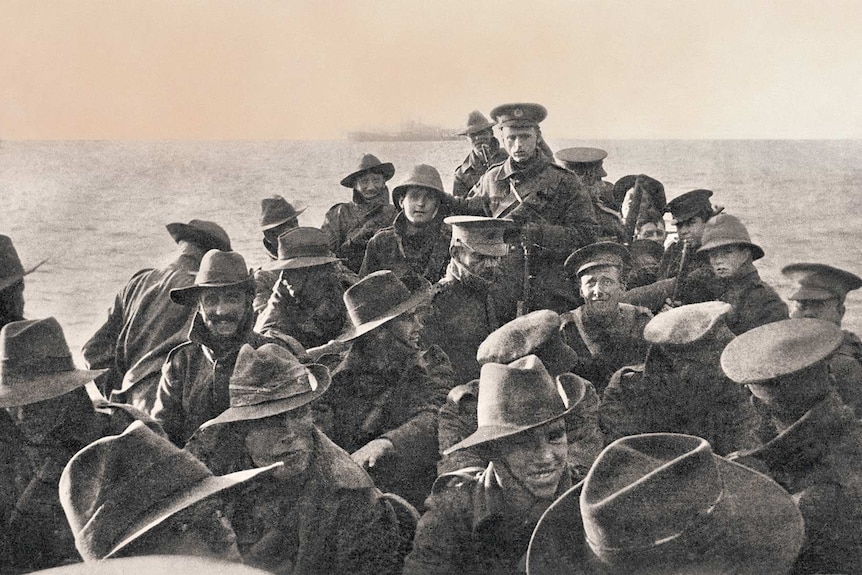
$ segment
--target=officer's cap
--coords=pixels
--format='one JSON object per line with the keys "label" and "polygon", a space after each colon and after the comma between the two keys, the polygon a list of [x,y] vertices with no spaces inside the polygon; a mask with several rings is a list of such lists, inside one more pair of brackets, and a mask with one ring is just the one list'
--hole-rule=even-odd
{"label": "officer's cap", "polygon": [[476,216],[449,216],[442,221],[452,227],[451,246],[464,245],[477,252],[484,255],[500,257],[508,254],[508,245],[504,240],[504,232],[514,224],[513,220],[502,218],[492,218]]}
{"label": "officer's cap", "polygon": [[547,111],[545,107],[539,104],[533,103],[512,103],[498,106],[491,111],[491,117],[501,127],[537,126],[541,122],[547,117]]}
{"label": "officer's cap", "polygon": [[627,248],[621,244],[605,241],[588,245],[573,252],[564,263],[564,268],[569,277],[577,277],[585,271],[595,267],[604,266],[613,266],[621,270],[629,264],[631,257]]}
{"label": "officer's cap", "polygon": [[712,191],[704,189],[697,189],[681,195],[668,202],[664,211],[672,214],[672,222],[675,226],[678,222],[683,222],[695,216],[704,212],[711,212],[713,209],[709,199],[713,195]]}
{"label": "officer's cap", "polygon": [[712,332],[718,327],[725,324],[723,318],[733,309],[729,303],[715,301],[686,305],[660,313],[650,320],[644,328],[644,339],[651,343],[663,345],[686,345],[699,341]]}
{"label": "officer's cap", "polygon": [[564,148],[558,151],[554,155],[557,160],[566,164],[594,164],[602,161],[608,156],[607,152],[599,148],[581,147]]}
{"label": "officer's cap", "polygon": [[794,263],[786,266],[780,271],[794,282],[793,291],[788,297],[789,300],[825,300],[835,298],[843,300],[848,292],[862,287],[862,278],[850,272],[824,264],[810,263]]}
{"label": "officer's cap", "polygon": [[721,366],[726,375],[732,380],[741,384],[761,383],[805,369],[829,357],[840,345],[843,339],[843,332],[836,324],[823,320],[808,318],[796,318],[771,323],[755,328],[740,335],[731,341],[725,348],[721,356]]}

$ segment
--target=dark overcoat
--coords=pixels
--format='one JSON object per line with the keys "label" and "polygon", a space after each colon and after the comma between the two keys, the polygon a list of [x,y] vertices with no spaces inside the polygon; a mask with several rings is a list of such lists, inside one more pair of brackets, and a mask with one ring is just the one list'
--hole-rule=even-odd
{"label": "dark overcoat", "polygon": [[392,226],[381,229],[368,242],[359,275],[363,277],[373,272],[381,270],[390,270],[399,278],[409,275],[423,277],[433,284],[441,279],[445,273],[449,258],[449,246],[451,238],[451,227],[442,222],[443,213],[439,213],[437,218],[421,231],[413,235],[406,234],[407,222],[403,210],[397,216]]}

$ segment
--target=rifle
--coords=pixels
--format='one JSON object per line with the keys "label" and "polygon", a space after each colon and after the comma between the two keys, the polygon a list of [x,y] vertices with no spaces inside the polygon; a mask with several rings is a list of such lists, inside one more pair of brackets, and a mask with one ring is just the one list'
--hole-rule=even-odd
{"label": "rifle", "polygon": [[640,208],[644,191],[642,184],[643,175],[638,175],[635,181],[631,205],[626,217],[624,225],[625,230],[626,246],[630,245],[634,239],[636,231],[636,226],[640,212]]}
{"label": "rifle", "polygon": [[683,241],[683,245],[678,272],[674,280],[674,286],[671,298],[672,303],[673,302],[679,301],[680,292],[683,281],[688,273],[688,271],[690,260],[690,244],[687,240]]}
{"label": "rifle", "polygon": [[520,317],[530,312],[530,302],[532,294],[532,284],[535,277],[533,269],[534,246],[536,246],[535,239],[528,233],[522,233],[521,243],[524,255],[524,268],[521,298],[517,302],[516,315]]}

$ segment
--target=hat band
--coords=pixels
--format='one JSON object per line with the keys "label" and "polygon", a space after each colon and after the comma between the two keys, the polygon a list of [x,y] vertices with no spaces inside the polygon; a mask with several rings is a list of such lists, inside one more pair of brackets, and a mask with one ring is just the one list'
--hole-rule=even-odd
{"label": "hat band", "polygon": [[28,358],[28,360],[23,361],[6,358],[0,360],[0,371],[4,376],[17,377],[22,377],[62,372],[68,372],[77,370],[71,356],[62,356],[60,357],[46,357]]}
{"label": "hat band", "polygon": [[327,246],[313,245],[300,245],[298,246],[291,246],[289,253],[284,253],[288,250],[279,251],[279,259],[286,260],[303,257],[335,257],[329,250]]}
{"label": "hat band", "polygon": [[724,534],[730,522],[717,520],[725,515],[727,506],[720,506],[724,499],[724,489],[722,488],[714,502],[707,509],[696,514],[680,529],[674,534],[665,536],[642,545],[632,545],[624,547],[614,547],[604,545],[591,539],[588,533],[585,533],[585,538],[591,550],[598,556],[606,559],[611,558],[625,559],[629,554],[644,552],[673,543],[683,537],[686,537],[686,547],[690,548],[694,544],[701,549],[712,545],[715,540]]}
{"label": "hat band", "polygon": [[355,304],[349,308],[349,316],[355,327],[357,327],[386,315],[400,305],[405,303],[410,298],[409,292],[405,294],[401,293],[391,293],[387,295],[398,299],[390,303],[387,301],[389,297],[380,298],[380,301],[376,300],[365,303],[360,302]]}

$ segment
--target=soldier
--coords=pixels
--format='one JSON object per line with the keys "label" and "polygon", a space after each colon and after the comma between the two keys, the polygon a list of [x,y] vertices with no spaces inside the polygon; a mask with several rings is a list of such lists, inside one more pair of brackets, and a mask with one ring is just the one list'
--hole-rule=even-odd
{"label": "soldier", "polygon": [[683,247],[685,243],[689,243],[689,251],[688,274],[698,269],[710,270],[708,259],[705,255],[697,253],[706,223],[714,216],[721,212],[723,208],[714,208],[709,199],[713,194],[711,190],[697,189],[680,195],[669,202],[664,209],[664,213],[670,213],[672,217],[672,224],[676,227],[678,240],[667,247],[658,269],[658,279],[664,279],[677,277],[679,273]]}
{"label": "soldier", "polygon": [[189,333],[188,340],[171,350],[164,365],[155,403],[151,415],[163,425],[172,442],[181,447],[200,425],[229,407],[228,384],[239,350],[245,342],[257,347],[268,342],[282,341],[296,355],[306,360],[305,351],[297,341],[287,335],[275,340],[253,332],[253,310],[254,282],[243,257],[239,253],[211,250],[204,255],[192,286],[172,290],[169,295],[174,302],[197,309]]}
{"label": "soldier", "polygon": [[438,281],[445,273],[449,258],[450,228],[442,222],[448,212],[445,207],[441,207],[445,194],[439,172],[432,166],[421,164],[413,167],[401,183],[392,190],[393,203],[401,210],[390,227],[381,229],[369,240],[360,272],[360,276],[388,268],[400,278],[409,275],[423,277],[432,283]]}
{"label": "soldier", "polygon": [[776,482],[759,473],[714,454],[706,439],[682,434],[658,433],[625,437],[609,445],[598,457],[586,478],[553,503],[539,521],[531,539],[527,560],[527,572],[536,575],[611,575],[748,574],[787,575],[804,541],[803,519],[792,498]]}
{"label": "soldier", "polygon": [[352,202],[334,204],[326,213],[321,228],[329,238],[329,247],[345,264],[353,273],[358,273],[363,259],[367,243],[378,230],[391,225],[397,213],[395,207],[389,204],[389,191],[385,183],[393,177],[395,169],[392,163],[383,163],[372,154],[364,154],[356,170],[341,179],[341,185],[353,190]]}
{"label": "soldier", "polygon": [[[823,264],[797,263],[783,267],[781,271],[794,282],[793,290],[787,298],[791,305],[790,318],[815,318],[832,322],[840,327],[845,311],[845,299],[848,292],[862,287],[862,278],[850,272]],[[857,335],[847,330],[843,330],[843,340],[838,349],[829,360],[830,371],[835,379],[838,393],[846,404],[853,408],[857,415],[862,417],[862,342]]]}
{"label": "soldier", "polygon": [[434,287],[432,300],[425,318],[422,339],[427,345],[438,345],[449,357],[455,371],[455,383],[462,384],[478,377],[479,366],[476,360],[476,352],[479,346],[489,334],[500,326],[491,290],[500,273],[500,263],[509,253],[508,245],[504,241],[504,232],[512,227],[512,220],[469,216],[450,216],[443,221],[452,227],[450,254],[451,258],[445,275]]}
{"label": "soldier", "polygon": [[539,151],[543,141],[539,125],[548,113],[542,105],[517,103],[498,106],[490,114],[501,128],[503,144],[510,156],[504,163],[489,169],[471,194],[477,201],[469,205],[476,207],[481,203],[487,216],[511,218],[521,229],[525,250],[515,252],[505,265],[499,288],[500,317],[506,321],[516,316],[516,303],[522,300],[524,310],[549,309],[562,313],[576,306],[577,300],[568,287],[562,268],[563,261],[574,249],[594,242],[598,228],[591,199],[575,175],[552,162],[551,158]]}
{"label": "soldier", "polygon": [[398,525],[395,515],[366,472],[314,425],[311,405],[330,387],[330,372],[320,364],[301,365],[285,348],[267,343],[255,350],[246,343],[240,351],[230,383],[230,407],[216,418],[205,423],[190,440],[185,449],[198,457],[217,475],[282,463],[272,474],[249,482],[235,492],[226,514],[234,528],[243,562],[276,573],[323,573],[382,574],[398,572],[397,556]]}
{"label": "soldier", "polygon": [[[3,557],[2,561],[10,560],[14,568],[29,570],[54,566],[77,559],[73,535],[69,528],[58,498],[58,486],[63,468],[76,452],[97,439],[120,432],[134,421],[142,420],[162,434],[161,427],[143,413],[128,405],[91,400],[83,386],[102,374],[106,370],[80,370],[75,367],[61,327],[54,317],[42,320],[25,320],[9,323],[0,330],[0,355],[3,359],[0,369],[0,405],[11,418],[20,436],[33,473],[14,505],[14,509],[3,528],[8,530],[11,546],[9,557]],[[4,490],[11,490],[14,483],[4,485]]]}
{"label": "soldier", "polygon": [[554,155],[557,161],[565,168],[575,173],[579,178],[583,187],[588,191],[592,199],[596,217],[599,225],[598,240],[626,243],[632,238],[625,238],[625,231],[619,211],[612,206],[613,190],[613,185],[601,179],[608,175],[602,165],[603,161],[607,156],[607,152],[601,149],[585,147],[575,147],[559,150]]}
{"label": "soldier", "polygon": [[599,410],[599,420],[609,442],[627,435],[660,432],[683,433],[705,438],[719,455],[759,445],[757,438],[758,416],[749,402],[749,394],[726,378],[720,368],[719,361],[723,349],[734,337],[723,320],[732,307],[725,302],[706,302],[684,306],[659,314],[648,323],[643,336],[651,345],[644,364],[624,367],[616,373],[605,391]]}
{"label": "soldier", "polygon": [[[263,246],[270,261],[278,258],[278,238],[284,233],[299,226],[298,216],[306,210],[307,206],[301,202],[289,202],[279,195],[275,195],[261,200],[261,207],[260,228],[263,235]],[[254,272],[255,286],[254,310],[257,315],[264,309],[273,287],[278,279],[278,273],[257,268]]]}
{"label": "soldier", "polygon": [[343,301],[343,292],[354,282],[342,272],[339,259],[329,250],[327,237],[320,229],[308,227],[296,227],[278,237],[278,259],[263,265],[262,272],[276,274],[277,281],[270,288],[270,294],[266,306],[257,317],[254,330],[266,335],[270,330],[293,337],[306,348],[310,348],[325,345],[342,333],[348,320]]}
{"label": "soldier", "polygon": [[218,496],[252,479],[275,471],[281,464],[238,472],[216,477],[195,457],[178,449],[166,439],[154,433],[140,422],[135,422],[123,430],[94,442],[79,451],[65,466],[59,484],[60,499],[81,557],[88,563],[110,558],[160,554],[208,557],[240,562],[234,530],[223,514],[225,505]]}
{"label": "soldier", "polygon": [[494,123],[487,120],[480,111],[474,110],[468,116],[465,128],[456,135],[465,136],[473,149],[461,165],[456,168],[453,186],[453,196],[461,198],[465,197],[479,181],[481,177],[490,167],[506,160],[508,155],[493,134]]}
{"label": "soldier", "polygon": [[170,290],[190,286],[204,254],[211,249],[231,250],[229,235],[217,224],[202,220],[191,220],[188,224],[172,223],[165,227],[178,246],[178,257],[163,268],[141,270],[134,275],[121,293],[117,295],[107,320],[84,346],[82,352],[89,369],[108,369],[96,382],[103,395],[116,401],[130,404],[145,412],[151,411],[155,402],[161,370],[170,350],[185,341],[194,313],[191,309],[173,302],[170,297]]}
{"label": "soldier", "polygon": [[797,318],[773,323],[755,328],[739,336],[726,347],[721,357],[721,366],[731,380],[748,386],[756,401],[766,406],[778,435],[759,448],[738,453],[738,462],[768,473],[794,497],[805,521],[806,542],[794,569],[793,573],[862,573],[862,424],[838,396],[829,375],[828,360],[844,339],[840,328],[833,323],[819,319]]}
{"label": "soldier", "polygon": [[[569,372],[577,362],[577,355],[561,339],[559,315],[549,310],[537,310],[508,322],[490,334],[479,347],[475,358],[481,366],[490,363],[508,364],[532,354],[542,361],[551,376],[556,377],[563,386],[571,405],[575,407],[571,416],[566,418],[569,469],[576,480],[582,478],[603,445],[603,437],[598,427],[597,411],[599,399],[591,382]],[[478,424],[476,408],[479,391],[479,379],[457,386],[450,391],[445,405],[441,408],[438,429],[438,439],[441,459],[438,465],[438,476],[472,467],[481,472],[489,463],[478,448],[470,447],[450,452],[449,448],[475,432]]]}
{"label": "soldier", "polygon": [[635,239],[628,245],[631,256],[631,265],[626,276],[626,285],[628,289],[649,285],[657,281],[657,272],[659,263],[663,255],[663,248],[661,244],[652,240],[640,239]]}
{"label": "soldier", "polygon": [[648,346],[643,337],[644,328],[653,316],[648,309],[620,302],[620,298],[625,291],[624,270],[629,265],[630,257],[628,250],[620,244],[612,242],[599,242],[582,248],[572,253],[565,263],[565,270],[578,289],[584,301],[583,305],[561,315],[561,329],[564,341],[578,354],[578,362],[571,371],[593,382],[600,397],[614,372],[624,366],[641,363],[645,357]]}
{"label": "soldier", "polygon": [[448,451],[480,446],[489,464],[479,474],[465,473],[460,482],[435,491],[428,499],[428,510],[419,521],[413,547],[405,562],[404,575],[470,573],[514,573],[523,561],[533,528],[544,510],[573,484],[567,465],[567,437],[564,419],[572,410],[559,382],[554,380],[536,356],[528,356],[508,365],[489,363],[482,367],[479,386],[476,431]]}
{"label": "soldier", "polygon": [[426,349],[420,346],[419,308],[430,299],[429,289],[420,287],[414,294],[391,271],[384,270],[369,274],[345,292],[344,299],[352,325],[339,339],[351,345],[341,362],[332,372],[332,386],[321,402],[333,412],[333,428],[330,436],[336,444],[349,452],[355,462],[367,469],[379,488],[402,496],[415,506],[420,507],[434,480],[437,455],[437,414],[453,384],[451,367],[444,353],[436,346]]}

